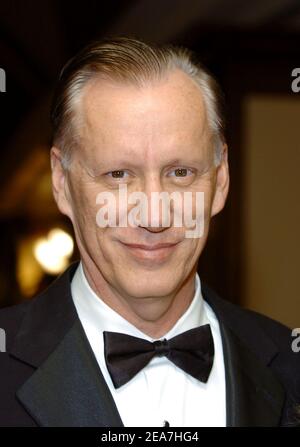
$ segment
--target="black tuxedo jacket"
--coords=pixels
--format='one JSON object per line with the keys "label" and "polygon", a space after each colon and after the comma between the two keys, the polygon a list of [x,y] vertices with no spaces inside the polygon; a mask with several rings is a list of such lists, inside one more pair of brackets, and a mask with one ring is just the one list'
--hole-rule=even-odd
{"label": "black tuxedo jacket", "polygon": [[[71,297],[70,282],[77,266],[75,263],[43,293],[32,301],[0,310],[0,327],[6,330],[6,352],[0,353],[0,426],[43,426],[122,427],[123,424],[114,401],[86,337]],[[269,426],[288,425],[293,422],[293,411],[295,404],[300,402],[300,354],[294,353],[291,348],[292,337],[289,329],[263,316],[240,308],[221,299],[202,283],[202,292],[205,300],[210,304],[219,320],[223,343],[226,376],[227,426]]]}

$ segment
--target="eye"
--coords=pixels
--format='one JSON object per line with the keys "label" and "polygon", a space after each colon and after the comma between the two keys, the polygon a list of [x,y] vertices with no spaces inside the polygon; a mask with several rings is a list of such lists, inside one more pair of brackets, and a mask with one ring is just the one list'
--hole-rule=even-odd
{"label": "eye", "polygon": [[[181,167],[173,170],[172,173],[175,173],[175,177],[179,178],[182,177],[187,177],[189,175],[193,174],[192,170],[187,168],[181,168]],[[171,176],[173,176],[172,174]]]}
{"label": "eye", "polygon": [[115,179],[123,179],[125,177],[126,171],[122,170],[113,170],[115,171],[111,171],[106,174],[108,176]]}

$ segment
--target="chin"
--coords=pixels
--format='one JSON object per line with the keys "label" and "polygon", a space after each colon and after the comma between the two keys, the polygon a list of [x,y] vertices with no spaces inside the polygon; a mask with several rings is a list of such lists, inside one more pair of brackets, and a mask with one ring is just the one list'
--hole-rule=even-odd
{"label": "chin", "polygon": [[159,274],[152,272],[152,274],[145,274],[144,278],[141,277],[142,273],[137,276],[133,275],[133,277],[130,275],[125,278],[120,278],[118,282],[122,289],[129,295],[133,297],[158,297],[168,295],[172,293],[177,287],[178,283],[178,278],[173,277],[167,278],[163,275],[160,276]]}

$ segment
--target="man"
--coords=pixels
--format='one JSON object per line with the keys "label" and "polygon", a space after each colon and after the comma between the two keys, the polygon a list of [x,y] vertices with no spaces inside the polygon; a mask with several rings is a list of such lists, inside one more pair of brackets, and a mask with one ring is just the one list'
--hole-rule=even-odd
{"label": "man", "polygon": [[[239,308],[224,301],[200,281],[197,271],[197,263],[206,242],[210,219],[224,208],[229,186],[227,152],[220,109],[220,96],[216,82],[193,58],[187,50],[169,47],[157,48],[136,40],[122,38],[94,43],[82,51],[65,66],[59,81],[52,112],[54,139],[51,155],[53,193],[60,211],[71,219],[81,257],[80,265],[73,265],[40,296],[28,303],[1,310],[0,325],[7,333],[7,353],[1,354],[1,426],[195,426],[273,426],[290,424],[294,403],[299,399],[299,357],[291,351],[290,330],[266,317]],[[152,197],[156,193],[175,194],[176,201],[161,200],[162,209],[155,207]],[[134,197],[139,194],[146,200],[134,215]],[[189,206],[180,209],[177,203],[189,197],[193,197]],[[187,218],[189,211],[193,214],[181,225],[174,224],[177,216]],[[187,233],[192,223],[201,227],[200,233]],[[170,221],[163,216],[163,208],[169,208]],[[127,200],[119,193],[126,188]],[[130,215],[133,225],[123,220]]]}

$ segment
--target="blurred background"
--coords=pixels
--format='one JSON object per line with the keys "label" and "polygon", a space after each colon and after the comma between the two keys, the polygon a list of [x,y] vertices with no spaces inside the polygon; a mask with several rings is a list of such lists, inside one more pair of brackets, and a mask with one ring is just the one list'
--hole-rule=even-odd
{"label": "blurred background", "polygon": [[160,0],[94,1],[76,2],[53,0],[0,0],[0,66],[5,72],[5,92],[0,92],[0,137],[1,151],[0,176],[0,307],[27,300],[44,288],[71,262],[78,258],[70,223],[59,214],[52,196],[50,181],[49,151],[51,142],[49,107],[54,86],[60,70],[67,59],[92,39],[104,36],[127,35],[159,43],[165,42],[189,46],[218,79],[225,94],[227,106],[227,128],[231,181],[230,195],[224,211],[213,219],[208,243],[199,263],[200,276],[223,297],[238,304],[264,313],[292,327],[300,327],[299,255],[300,251],[300,94],[292,91],[292,70],[300,65],[300,0]]}

